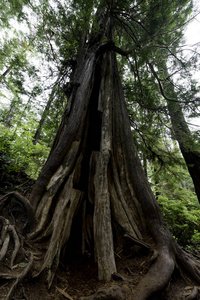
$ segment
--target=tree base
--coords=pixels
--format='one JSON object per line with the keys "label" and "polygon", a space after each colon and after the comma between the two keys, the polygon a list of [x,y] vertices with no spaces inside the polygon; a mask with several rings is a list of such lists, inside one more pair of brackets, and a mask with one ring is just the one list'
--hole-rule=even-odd
{"label": "tree base", "polygon": [[[14,192],[4,196],[1,200],[0,204],[1,212],[5,214],[0,217],[0,276],[1,280],[0,287],[0,299],[10,300],[11,299],[63,299],[63,297],[70,299],[79,299],[80,297],[89,296],[100,288],[107,288],[117,284],[121,287],[124,295],[124,299],[130,300],[134,297],[138,300],[152,299],[150,300],[166,299],[171,300],[186,299],[190,300],[194,299],[198,299],[199,293],[197,282],[200,282],[200,274],[199,270],[200,262],[200,257],[191,255],[185,251],[166,235],[166,239],[163,248],[162,243],[155,246],[152,239],[145,238],[146,242],[135,238],[129,234],[125,234],[118,246],[115,245],[114,256],[117,269],[117,273],[113,273],[110,281],[106,283],[98,280],[98,266],[95,260],[95,254],[92,250],[81,253],[81,243],[77,244],[77,231],[72,230],[71,235],[66,248],[62,250],[60,258],[56,263],[56,268],[54,271],[53,264],[49,270],[47,267],[43,268],[44,257],[49,246],[48,240],[38,243],[31,241],[27,242],[25,237],[27,226],[30,226],[28,219],[32,218],[31,207],[26,199],[18,193]],[[48,275],[54,273],[52,284],[49,290],[47,285]]]}

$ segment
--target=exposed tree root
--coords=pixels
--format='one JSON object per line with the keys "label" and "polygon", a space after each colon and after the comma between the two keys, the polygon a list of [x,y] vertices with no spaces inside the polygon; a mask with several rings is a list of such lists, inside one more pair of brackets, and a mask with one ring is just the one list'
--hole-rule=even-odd
{"label": "exposed tree root", "polygon": [[[1,215],[5,216],[8,218],[12,218],[14,222],[18,219],[20,223],[20,231],[25,230],[30,227],[31,224],[33,220],[33,211],[32,207],[27,198],[26,198],[19,193],[15,191],[13,191],[1,197],[0,202],[0,207]],[[24,218],[21,221],[20,218]]]}
{"label": "exposed tree root", "polygon": [[175,263],[173,258],[168,251],[169,250],[163,248],[161,252],[160,250],[157,258],[150,268],[147,274],[143,277],[138,286],[134,295],[134,298],[138,300],[143,300],[147,299],[155,293],[159,291],[162,291],[168,284],[174,271]]}
{"label": "exposed tree root", "polygon": [[190,275],[196,282],[200,283],[200,260],[197,260],[197,258],[192,257],[192,254],[187,253],[178,245],[176,245],[176,250],[177,254],[176,255],[176,259],[178,263],[186,273]]}
{"label": "exposed tree root", "polygon": [[[11,281],[9,290],[7,293],[5,300],[9,300],[11,298],[14,291],[20,281],[24,278],[31,268],[33,264],[33,255],[30,251],[26,253],[22,246],[21,240],[20,236],[25,229],[30,225],[33,218],[33,213],[32,208],[27,199],[21,195],[17,192],[12,192],[7,194],[1,198],[0,203],[1,213],[4,216],[0,216],[0,227],[1,231],[0,236],[0,263],[1,261],[0,278],[2,279]],[[18,253],[19,255],[19,259],[17,259]]]}
{"label": "exposed tree root", "polygon": [[[24,278],[31,268],[33,263],[33,254],[30,252],[26,254],[25,252],[23,255],[25,261],[22,262],[23,266],[21,268],[19,263],[14,267],[13,265],[17,255],[20,249],[20,241],[15,229],[13,225],[10,224],[8,220],[7,220],[2,217],[0,217],[1,225],[2,223],[1,238],[1,244],[2,246],[0,252],[0,258],[1,262],[6,256],[6,260],[5,263],[6,269],[9,269],[9,271],[0,271],[0,277],[1,279],[12,280],[14,281],[11,285],[6,297],[5,300],[9,300],[14,290],[20,281]],[[13,246],[10,246],[11,239],[14,243],[14,248],[11,255],[10,254],[10,250]],[[10,257],[10,262],[8,266],[7,264],[7,263]],[[21,254],[25,251],[21,249]],[[5,237],[5,233],[6,231],[6,235]],[[28,258],[28,262],[26,262],[27,260]]]}
{"label": "exposed tree root", "polygon": [[[138,285],[134,294],[134,299],[141,300],[146,300],[150,298],[155,294],[164,290],[168,285],[172,277],[177,261],[181,270],[180,274],[185,281],[185,277],[184,273],[192,278],[198,283],[200,283],[200,263],[196,259],[192,259],[192,254],[188,254],[178,245],[174,242],[173,246],[175,251],[169,252],[170,247],[164,247],[159,250],[154,251],[153,255],[152,263],[147,273],[141,280]],[[185,300],[192,299],[197,299],[199,292],[199,288],[194,286],[191,293],[186,296]]]}
{"label": "exposed tree root", "polygon": [[[29,260],[26,267],[21,272],[17,274],[12,276],[12,280],[13,278],[14,280],[14,282],[13,282],[5,299],[5,300],[9,300],[11,297],[19,282],[22,281],[22,280],[27,274],[31,269],[33,264],[33,255],[30,251],[28,254],[28,258]],[[6,277],[8,278],[5,279],[11,279],[11,278]],[[1,274],[0,272],[0,277],[2,277]],[[3,277],[4,279],[6,278],[4,277]]]}
{"label": "exposed tree root", "polygon": [[133,243],[139,246],[144,247],[144,248],[149,250],[151,247],[149,244],[144,242],[144,241],[134,238],[131,234],[127,233],[123,235],[125,236],[124,237],[131,240]]}
{"label": "exposed tree root", "polygon": [[10,235],[6,236],[6,237],[3,243],[0,253],[0,261],[3,259],[7,252],[8,247],[10,240]]}
{"label": "exposed tree root", "polygon": [[5,219],[1,215],[0,220],[2,223],[2,230],[0,240],[0,245],[2,245],[0,252],[0,261],[4,258],[7,253],[10,242],[11,236],[14,242],[14,249],[12,254],[10,263],[10,267],[12,267],[15,259],[20,247],[20,244],[18,236],[14,227],[14,226],[9,223],[9,220]]}
{"label": "exposed tree root", "polygon": [[14,263],[14,261],[20,248],[20,241],[15,229],[13,225],[10,225],[9,228],[9,230],[12,234],[14,242],[14,251],[13,251],[10,264],[11,266],[12,267]]}
{"label": "exposed tree root", "polygon": [[188,300],[192,300],[197,299],[197,298],[199,291],[198,287],[195,286],[192,290],[191,292],[192,293],[185,297],[187,298],[184,299]]}

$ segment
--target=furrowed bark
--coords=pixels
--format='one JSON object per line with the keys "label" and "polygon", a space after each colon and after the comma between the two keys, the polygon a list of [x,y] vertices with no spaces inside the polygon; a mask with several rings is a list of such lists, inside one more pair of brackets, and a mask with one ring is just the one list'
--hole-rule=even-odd
{"label": "furrowed bark", "polygon": [[197,146],[194,140],[184,117],[181,106],[178,102],[172,102],[168,101],[167,104],[172,124],[173,132],[175,137],[178,142],[181,152],[188,168],[188,170],[193,181],[197,197],[200,203],[200,151],[196,150]]}
{"label": "furrowed bark", "polygon": [[[85,122],[85,118],[87,113],[87,109],[92,90],[91,89],[93,80],[95,63],[95,53],[92,53],[82,64],[82,72],[79,74],[75,74],[76,86],[75,91],[71,94],[62,123],[62,125],[58,133],[54,143],[53,148],[47,161],[36,183],[30,196],[30,201],[35,211],[45,191],[45,187],[47,186],[49,181],[53,175],[60,166],[66,154],[69,150],[71,146],[72,142],[74,142],[74,136],[76,141],[80,141],[84,128]],[[75,114],[69,113],[72,109],[77,112]],[[66,121],[68,125],[66,128]]]}
{"label": "furrowed bark", "polygon": [[169,79],[170,77],[166,67],[166,63],[163,62],[161,69],[161,74],[165,71],[165,78],[162,84],[159,79],[153,66],[150,63],[149,65],[158,82],[161,92],[161,93],[167,102],[167,106],[171,120],[173,137],[178,141],[179,147],[184,159],[193,182],[197,197],[200,203],[200,154],[199,147],[197,147],[196,143],[189,128],[183,113],[183,111],[175,90],[173,82]]}
{"label": "furrowed bark", "polygon": [[80,191],[73,189],[72,184],[73,186],[73,175],[71,175],[69,179],[63,188],[59,196],[59,200],[57,203],[54,214],[53,219],[51,223],[52,228],[50,244],[44,258],[44,262],[39,273],[35,276],[37,276],[46,268],[48,271],[48,278],[47,276],[48,285],[50,286],[53,280],[55,274],[55,270],[57,269],[59,263],[60,255],[61,251],[68,240],[70,235],[73,217],[80,200],[81,200],[82,195]]}
{"label": "furrowed bark", "polygon": [[[103,74],[100,89],[100,95],[97,109],[102,110],[102,121],[101,138],[100,151],[95,154],[96,170],[94,178],[95,196],[94,225],[94,237],[96,257],[98,264],[98,276],[100,280],[111,280],[112,275],[116,270],[114,254],[113,238],[111,222],[110,197],[110,194],[108,182],[108,171],[112,147],[112,95],[113,85],[112,74],[111,53],[106,53],[104,56],[104,65],[102,69]],[[108,63],[109,67],[106,67]]]}

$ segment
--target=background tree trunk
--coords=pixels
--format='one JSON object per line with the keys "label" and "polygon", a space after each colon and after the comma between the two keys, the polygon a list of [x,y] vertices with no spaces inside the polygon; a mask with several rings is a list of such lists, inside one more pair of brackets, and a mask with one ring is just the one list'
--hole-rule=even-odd
{"label": "background tree trunk", "polygon": [[157,81],[158,81],[162,96],[164,97],[167,102],[167,106],[171,121],[172,127],[173,137],[178,141],[179,147],[184,159],[193,182],[196,194],[200,203],[200,153],[199,148],[194,139],[185,119],[182,108],[174,88],[173,82],[169,79],[170,77],[167,70],[166,62],[162,62],[162,66],[157,66],[161,71],[161,75],[164,70],[164,83],[161,82],[153,66],[149,63],[150,68]]}
{"label": "background tree trunk", "polygon": [[171,90],[173,97],[174,101],[167,100],[167,105],[170,117],[174,136],[178,143],[182,154],[193,182],[195,189],[195,191],[200,203],[200,151],[196,149],[198,149],[195,141],[185,119],[181,106],[176,96],[172,82],[167,82],[167,91]]}
{"label": "background tree trunk", "polygon": [[53,88],[53,89],[46,105],[41,117],[37,128],[34,135],[33,139],[33,143],[35,146],[40,138],[42,129],[46,121],[46,119],[48,116],[49,111],[53,101],[54,101],[55,88]]}

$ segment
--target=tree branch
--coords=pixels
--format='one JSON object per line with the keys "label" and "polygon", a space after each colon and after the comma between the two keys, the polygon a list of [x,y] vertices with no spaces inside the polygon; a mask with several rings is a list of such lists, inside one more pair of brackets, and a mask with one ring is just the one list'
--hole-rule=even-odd
{"label": "tree branch", "polygon": [[148,64],[150,68],[158,83],[160,90],[161,93],[164,98],[168,101],[182,103],[186,104],[194,102],[200,101],[200,98],[197,98],[193,100],[187,101],[183,101],[172,99],[167,97],[162,86],[161,81],[158,76],[152,64],[148,62]]}
{"label": "tree branch", "polygon": [[129,50],[126,51],[121,49],[121,48],[118,47],[114,45],[112,47],[111,45],[111,50],[112,50],[117,53],[122,55],[123,56],[127,56],[133,52],[133,47]]}

